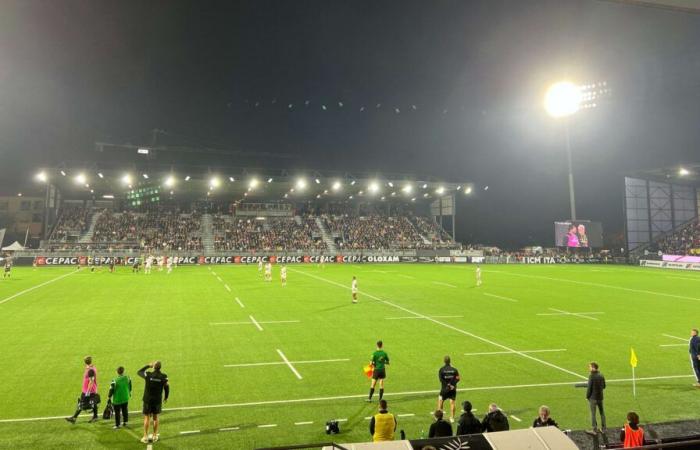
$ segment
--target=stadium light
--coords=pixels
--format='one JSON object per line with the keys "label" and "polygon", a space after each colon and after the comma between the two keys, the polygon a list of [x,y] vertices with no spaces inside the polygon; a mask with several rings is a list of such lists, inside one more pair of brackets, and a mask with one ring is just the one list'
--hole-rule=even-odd
{"label": "stadium light", "polygon": [[66,173],[63,169],[62,171],[61,169],[60,174],[65,177],[66,175]]}
{"label": "stadium light", "polygon": [[190,181],[191,178],[188,174],[185,178],[185,181]]}
{"label": "stadium light", "polygon": [[388,184],[388,186],[393,188],[394,186],[393,182],[390,181],[386,184]]}
{"label": "stadium light", "polygon": [[173,187],[175,184],[176,180],[174,176],[172,175],[171,175],[166,178],[165,183],[164,183],[166,187]]}
{"label": "stadium light", "polygon": [[104,177],[103,173],[99,172],[97,174],[100,179],[103,179]]}
{"label": "stadium light", "polygon": [[306,188],[307,184],[306,180],[303,178],[299,178],[298,180],[297,178],[296,185],[295,183],[297,189],[302,190]]}
{"label": "stadium light", "polygon": [[101,197],[104,199],[114,199],[114,195],[110,194],[105,194]]}
{"label": "stadium light", "polygon": [[356,184],[356,180],[352,180],[350,184],[353,186]]}
{"label": "stadium light", "polygon": [[267,183],[272,183],[273,179],[272,177],[271,177],[267,179]]}
{"label": "stadium light", "polygon": [[130,175],[129,174],[125,174],[122,178],[122,183],[126,185],[130,185],[132,181],[132,179]]}
{"label": "stadium light", "polygon": [[341,182],[336,180],[333,184],[332,187],[333,191],[337,192],[338,191],[342,188],[342,184]]}
{"label": "stadium light", "polygon": [[235,182],[235,178],[232,176],[230,176],[229,179],[230,182]]}
{"label": "stadium light", "polygon": [[221,182],[220,182],[219,178],[214,176],[214,177],[211,178],[209,184],[211,188],[215,188],[219,186]]}
{"label": "stadium light", "polygon": [[410,199],[412,200],[410,201],[415,202],[416,200],[416,198],[414,197]]}
{"label": "stadium light", "polygon": [[35,178],[39,181],[43,183],[46,183],[48,180],[48,176],[45,171],[42,171],[37,174],[36,174]]}
{"label": "stadium light", "polygon": [[250,189],[254,189],[258,186],[259,182],[260,181],[256,178],[252,178],[249,182],[249,187]]}
{"label": "stadium light", "polygon": [[430,195],[428,193],[424,193],[423,197],[426,198]]}
{"label": "stadium light", "polygon": [[549,87],[545,96],[544,105],[546,111],[552,118],[560,118],[567,117],[577,112],[581,106],[582,96],[581,87],[567,81],[556,83]]}
{"label": "stadium light", "polygon": [[351,200],[353,199],[353,196],[351,195],[347,198]]}
{"label": "stadium light", "polygon": [[369,183],[368,187],[368,191],[371,193],[377,193],[379,190],[379,183],[375,181],[373,181]]}
{"label": "stadium light", "polygon": [[436,193],[439,195],[441,195],[445,192],[445,188],[441,186],[436,189]]}
{"label": "stadium light", "polygon": [[19,197],[22,197],[23,194],[20,192],[16,195]]}
{"label": "stadium light", "polygon": [[316,184],[320,184],[321,182],[318,178],[314,178],[316,179],[314,180]]}
{"label": "stadium light", "polygon": [[147,173],[143,173],[143,175],[142,175],[144,179],[149,179],[149,175]]}
{"label": "stadium light", "polygon": [[682,167],[681,167],[678,172],[679,176],[686,176],[690,174],[690,172],[689,170]]}
{"label": "stadium light", "polygon": [[426,189],[428,187],[427,183],[425,183],[422,185],[422,189]]}
{"label": "stadium light", "polygon": [[472,187],[469,186],[465,188],[464,191],[465,194],[468,195],[472,193]]}
{"label": "stadium light", "polygon": [[402,188],[402,192],[403,192],[408,195],[412,193],[413,187],[411,184],[407,184]]}
{"label": "stadium light", "polygon": [[87,178],[84,173],[79,173],[75,178],[75,182],[79,184],[86,184],[87,180]]}

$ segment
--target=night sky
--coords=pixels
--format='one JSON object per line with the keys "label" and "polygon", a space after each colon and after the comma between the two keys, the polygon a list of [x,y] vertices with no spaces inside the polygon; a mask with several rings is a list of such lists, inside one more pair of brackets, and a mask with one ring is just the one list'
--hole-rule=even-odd
{"label": "night sky", "polygon": [[596,0],[464,1],[257,1],[243,2],[1,0],[0,5],[0,191],[10,194],[24,188],[37,167],[77,160],[98,160],[94,141],[147,143],[153,127],[168,131],[174,143],[195,143],[229,149],[290,154],[298,158],[247,160],[244,164],[294,169],[326,169],[371,172],[414,172],[454,181],[474,181],[479,195],[460,201],[459,240],[503,245],[552,244],[552,221],[569,216],[563,125],[545,115],[541,102],[547,86],[563,77],[582,84],[605,81],[614,92],[594,109],[582,111],[571,122],[579,218],[602,220],[608,236],[622,231],[622,174],[630,170],[700,161],[700,15]]}

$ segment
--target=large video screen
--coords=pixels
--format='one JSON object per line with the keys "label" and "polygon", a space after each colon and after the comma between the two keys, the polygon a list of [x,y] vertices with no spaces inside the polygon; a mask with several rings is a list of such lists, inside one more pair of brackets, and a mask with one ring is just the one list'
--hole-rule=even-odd
{"label": "large video screen", "polygon": [[555,239],[555,244],[557,247],[580,248],[599,248],[603,246],[603,232],[601,223],[587,220],[578,220],[574,221],[563,221],[554,223]]}

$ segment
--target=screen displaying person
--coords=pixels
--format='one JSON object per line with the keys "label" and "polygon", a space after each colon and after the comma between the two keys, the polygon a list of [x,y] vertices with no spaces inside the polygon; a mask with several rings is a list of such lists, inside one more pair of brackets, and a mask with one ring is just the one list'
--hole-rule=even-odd
{"label": "screen displaying person", "polygon": [[567,243],[567,247],[571,247],[578,248],[580,245],[577,231],[578,231],[576,225],[572,224],[568,226],[568,231],[566,237]]}
{"label": "screen displaying person", "polygon": [[586,235],[586,230],[585,225],[581,224],[580,223],[577,227],[577,234],[579,245],[579,247],[585,247],[585,248],[589,247],[589,243],[587,233]]}

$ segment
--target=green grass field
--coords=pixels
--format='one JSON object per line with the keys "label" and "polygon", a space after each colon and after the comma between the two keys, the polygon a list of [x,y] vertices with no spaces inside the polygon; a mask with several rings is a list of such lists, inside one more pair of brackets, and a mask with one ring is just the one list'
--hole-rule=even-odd
{"label": "green grass field", "polygon": [[[430,425],[438,390],[437,372],[446,353],[463,375],[457,402],[470,399],[481,417],[490,401],[498,403],[511,417],[512,428],[529,427],[540,404],[547,404],[563,429],[589,427],[585,390],[573,386],[587,377],[587,362],[597,360],[608,381],[606,404],[609,427],[621,425],[628,410],[637,410],[644,422],[700,417],[685,343],[691,327],[699,326],[700,274],[633,267],[589,266],[483,266],[484,286],[475,288],[473,265],[365,265],[289,266],[289,285],[281,287],[276,266],[272,283],[263,282],[255,266],[177,267],[173,273],[133,274],[123,267],[115,274],[65,268],[14,268],[11,280],[0,280],[0,338],[2,378],[0,385],[0,448],[140,448],[142,380],[134,372],[144,364],[159,358],[171,381],[171,398],[162,417],[161,439],[153,448],[250,448],[330,440],[323,430],[327,419],[343,419],[337,442],[368,441],[368,417],[376,411],[376,403],[365,403],[369,383],[362,372],[377,339],[383,339],[390,358],[385,398],[408,437],[416,437]],[[116,367],[123,364],[134,381],[130,429],[112,430],[112,421],[89,424],[83,415],[75,426],[61,419],[73,412],[81,381],[83,355],[92,354],[100,374],[100,391],[104,400]],[[630,350],[633,345],[639,359],[636,400],[632,395]],[[349,288],[352,275],[359,277],[360,303],[351,305]]]}

